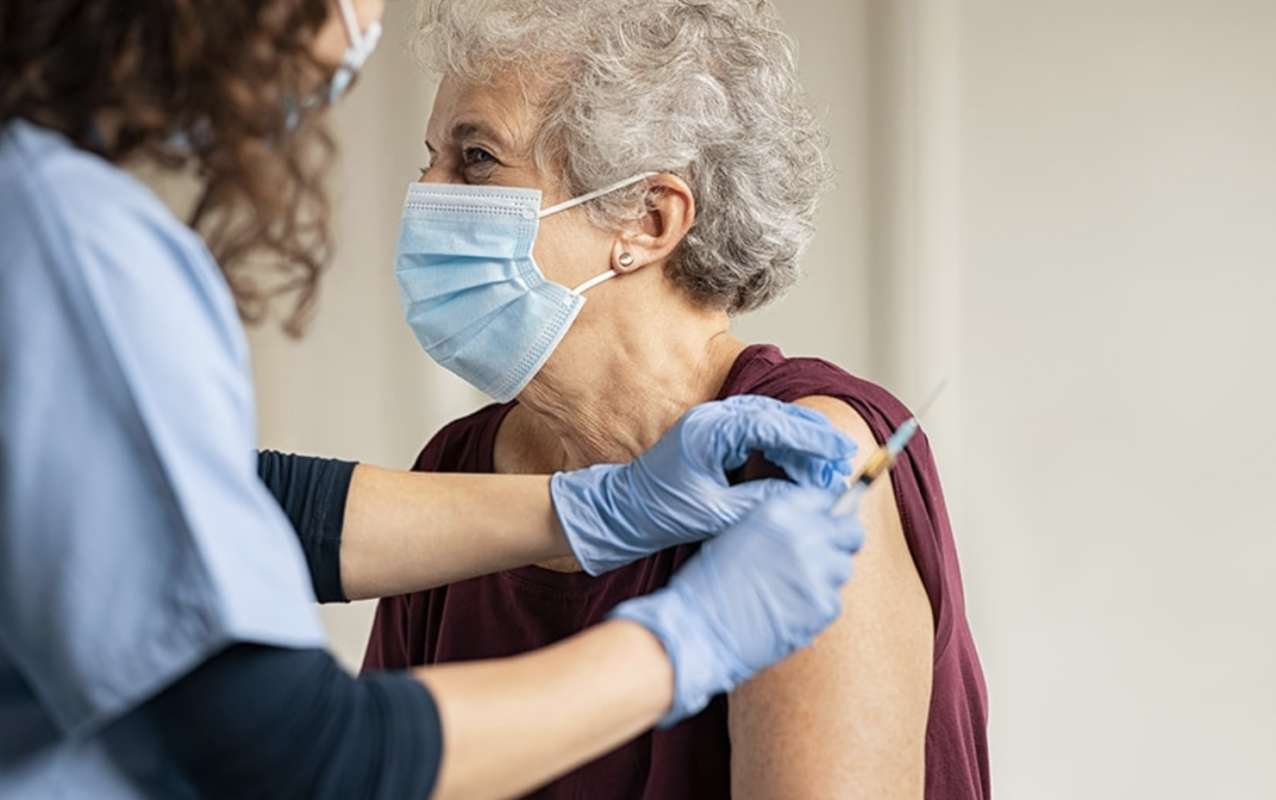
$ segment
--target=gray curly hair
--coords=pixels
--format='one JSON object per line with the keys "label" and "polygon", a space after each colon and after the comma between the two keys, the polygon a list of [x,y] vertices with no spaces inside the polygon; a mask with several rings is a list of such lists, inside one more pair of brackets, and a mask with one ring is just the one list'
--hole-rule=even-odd
{"label": "gray curly hair", "polygon": [[[643,172],[668,172],[685,179],[697,200],[697,220],[667,266],[668,277],[697,303],[734,314],[754,310],[779,297],[797,279],[799,258],[811,236],[819,200],[831,182],[824,133],[808,108],[797,78],[795,49],[768,0],[424,0],[413,53],[428,72],[482,82],[512,69],[525,86],[545,87],[539,110],[544,114],[532,144],[532,154],[542,173],[559,174],[564,192],[575,196]],[[588,204],[593,223],[614,230],[644,205],[641,183]]]}

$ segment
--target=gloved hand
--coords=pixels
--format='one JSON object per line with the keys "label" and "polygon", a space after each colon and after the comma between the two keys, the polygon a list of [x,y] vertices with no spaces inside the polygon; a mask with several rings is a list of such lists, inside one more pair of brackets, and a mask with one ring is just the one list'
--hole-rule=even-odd
{"label": "gloved hand", "polygon": [[839,589],[852,573],[851,555],[861,547],[864,534],[856,514],[835,517],[828,513],[837,496],[831,491],[791,486],[781,495],[761,505],[733,527],[711,540],[672,577],[666,589],[619,604],[608,617],[632,620],[650,629],[662,642],[675,670],[674,704],[657,726],[664,728],[700,711],[714,694],[730,690],[754,674],[806,645],[841,612]]}
{"label": "gloved hand", "polygon": [[552,476],[551,491],[555,508],[574,554],[588,574],[597,575],[668,547],[703,540],[734,523],[761,502],[790,486],[785,480],[766,479],[729,486],[726,473],[745,464],[750,451],[760,451],[798,484],[826,488],[842,485],[850,470],[850,459],[857,448],[853,440],[833,427],[825,416],[813,410],[765,397],[744,395],[694,406],[647,452],[625,465],[605,464]]}

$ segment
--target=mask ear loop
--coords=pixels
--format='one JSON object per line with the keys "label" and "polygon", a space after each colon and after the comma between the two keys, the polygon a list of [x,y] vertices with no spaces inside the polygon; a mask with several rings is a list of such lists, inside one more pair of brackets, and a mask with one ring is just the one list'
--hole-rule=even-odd
{"label": "mask ear loop", "polygon": [[655,172],[645,172],[640,174],[617,182],[602,188],[563,202],[540,211],[537,217],[542,218],[582,204],[617,190],[659,174]]}
{"label": "mask ear loop", "polygon": [[382,33],[380,23],[375,21],[370,25],[367,31],[361,31],[352,5],[349,0],[339,0],[338,4],[346,30],[351,42],[351,48],[348,53],[348,57],[343,65],[356,69],[361,68],[374,49]]}
{"label": "mask ear loop", "polygon": [[614,270],[609,270],[599,275],[590,279],[571,290],[572,294],[579,295],[605,281],[617,276],[618,273]]}
{"label": "mask ear loop", "polygon": [[382,29],[379,21],[372,22],[367,31],[360,32],[357,18],[350,0],[338,0],[339,9],[350,43],[340,63],[331,77],[327,93],[327,101],[329,105],[335,105],[374,51],[382,34]]}
{"label": "mask ear loop", "polygon": [[362,33],[359,27],[353,8],[348,0],[338,0],[338,6],[352,47],[358,49],[362,42]]}
{"label": "mask ear loop", "polygon": [[[567,209],[578,206],[609,193],[659,174],[655,172],[645,172],[617,182],[599,189],[542,210],[538,213],[538,218],[543,218]],[[610,269],[595,277],[590,279],[571,290],[573,295],[579,295],[605,281],[614,277],[618,274],[614,269]]]}

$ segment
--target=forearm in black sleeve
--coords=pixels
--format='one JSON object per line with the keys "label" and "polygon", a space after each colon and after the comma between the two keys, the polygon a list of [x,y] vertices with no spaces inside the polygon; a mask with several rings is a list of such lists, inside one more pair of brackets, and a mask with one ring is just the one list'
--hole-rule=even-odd
{"label": "forearm in black sleeve", "polygon": [[345,461],[285,454],[274,451],[259,451],[258,456],[258,474],[290,520],[300,540],[310,572],[315,593],[320,602],[344,602],[348,600],[341,585],[340,556],[342,528],[351,479],[357,463]]}
{"label": "forearm in black sleeve", "polygon": [[328,653],[318,650],[293,650],[240,643],[214,657],[140,708],[166,745],[169,757],[190,779],[201,797],[211,800],[351,800],[426,800],[433,790],[442,753],[442,735],[437,709],[426,687],[402,673],[372,673],[356,679],[343,672]]}

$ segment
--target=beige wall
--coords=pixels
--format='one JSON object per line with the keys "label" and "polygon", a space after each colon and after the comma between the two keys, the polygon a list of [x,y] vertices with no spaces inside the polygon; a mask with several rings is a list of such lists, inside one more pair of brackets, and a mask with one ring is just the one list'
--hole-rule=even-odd
{"label": "beige wall", "polygon": [[967,571],[994,691],[999,782],[1008,797],[1275,797],[1276,779],[1264,763],[1276,749],[1276,651],[1271,620],[1276,592],[1268,567],[1276,561],[1275,383],[1276,199],[1276,4],[1266,0],[1085,0],[1066,3],[980,0],[961,4],[961,368],[965,386],[962,421]]}
{"label": "beige wall", "polygon": [[[916,402],[943,376],[952,382],[928,423],[953,507],[971,614],[991,688],[994,785],[1000,798],[1273,797],[1276,781],[1264,763],[1276,747],[1276,649],[1269,617],[1276,608],[1276,495],[1273,462],[1276,335],[1276,92],[1276,4],[1270,0],[777,0],[800,44],[805,79],[815,101],[825,107],[841,182],[825,209],[804,282],[779,306],[739,322],[740,335],[838,361]],[[401,320],[392,277],[393,246],[403,188],[415,175],[430,93],[399,50],[409,3],[390,3],[385,42],[357,90],[336,113],[344,156],[337,170],[340,249],[312,332],[298,345],[267,331],[254,334],[263,445],[406,466],[432,429],[483,400],[428,361]],[[357,664],[370,606],[325,611],[339,655]]]}

